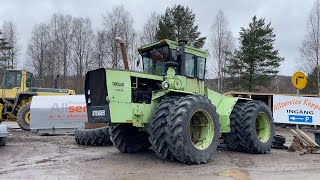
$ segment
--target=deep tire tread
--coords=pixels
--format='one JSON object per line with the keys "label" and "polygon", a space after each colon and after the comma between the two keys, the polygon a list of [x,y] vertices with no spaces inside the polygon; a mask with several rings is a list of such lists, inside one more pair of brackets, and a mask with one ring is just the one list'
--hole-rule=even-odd
{"label": "deep tire tread", "polygon": [[[215,107],[210,100],[203,96],[197,95],[188,95],[180,98],[177,104],[173,110],[173,114],[170,121],[167,121],[166,131],[167,135],[166,141],[168,142],[169,151],[173,152],[175,158],[180,161],[187,164],[197,164],[206,163],[210,158],[217,148],[219,141],[220,134],[220,130],[219,117]],[[189,129],[185,128],[189,122],[189,119],[186,119],[186,115],[190,109],[195,107],[199,107],[203,108],[208,110],[213,121],[214,134],[214,138],[212,142],[209,147],[205,150],[198,150],[192,145],[190,145],[189,135],[184,135]]]}
{"label": "deep tire tread", "polygon": [[156,153],[156,155],[162,159],[173,161],[174,159],[173,153],[169,150],[168,143],[166,139],[167,135],[165,128],[167,125],[167,121],[171,121],[170,120],[174,105],[178,103],[179,97],[173,96],[174,97],[169,97],[160,102],[156,110],[155,109],[154,115],[150,122],[149,128],[149,132],[150,134],[149,139],[151,146],[150,148]]}
{"label": "deep tire tread", "polygon": [[223,134],[222,137],[227,146],[228,149],[234,151],[239,151],[239,152],[243,151],[242,147],[240,144],[243,134],[242,129],[242,120],[244,108],[245,103],[237,103],[234,107],[230,115],[230,127],[231,131],[228,133]]}
{"label": "deep tire tread", "polygon": [[149,136],[146,132],[142,131],[140,131],[135,127],[130,124],[119,124],[119,125],[111,127],[109,131],[110,135],[110,138],[113,143],[113,144],[120,152],[125,153],[135,153],[145,151],[150,147],[150,144],[148,140],[148,136]]}
{"label": "deep tire tread", "polygon": [[106,126],[106,127],[97,128],[93,129],[89,129],[79,128],[75,130],[75,139],[76,143],[80,145],[91,146],[106,146],[111,144],[109,131],[109,127]]}
{"label": "deep tire tread", "polygon": [[[244,107],[242,122],[241,130],[243,134],[242,136],[239,136],[239,143],[244,151],[249,153],[256,154],[264,154],[271,150],[272,143],[274,140],[274,125],[272,116],[271,112],[269,108],[264,102],[260,101],[253,100],[246,103]],[[256,116],[259,111],[264,111],[270,118],[271,131],[269,140],[265,143],[261,142],[258,138],[255,125],[256,123]]]}

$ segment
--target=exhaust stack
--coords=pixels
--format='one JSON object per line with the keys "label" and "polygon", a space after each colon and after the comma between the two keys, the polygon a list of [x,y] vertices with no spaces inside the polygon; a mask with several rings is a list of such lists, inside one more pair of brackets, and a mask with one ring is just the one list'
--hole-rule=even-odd
{"label": "exhaust stack", "polygon": [[125,44],[122,38],[118,37],[117,37],[114,39],[118,42],[119,42],[122,54],[122,56],[124,64],[124,68],[129,70],[128,60],[127,57],[127,53],[126,49]]}

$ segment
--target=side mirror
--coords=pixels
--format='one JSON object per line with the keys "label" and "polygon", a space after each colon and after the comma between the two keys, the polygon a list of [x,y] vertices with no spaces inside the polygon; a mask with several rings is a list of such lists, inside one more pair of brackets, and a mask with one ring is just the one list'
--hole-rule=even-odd
{"label": "side mirror", "polygon": [[140,59],[138,59],[136,63],[137,68],[140,64]]}
{"label": "side mirror", "polygon": [[59,86],[59,73],[54,79],[54,88],[56,88],[56,90]]}

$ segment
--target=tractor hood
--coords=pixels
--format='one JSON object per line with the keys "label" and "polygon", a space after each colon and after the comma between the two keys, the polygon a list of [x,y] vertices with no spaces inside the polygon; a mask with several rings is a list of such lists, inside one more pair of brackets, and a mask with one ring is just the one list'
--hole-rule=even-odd
{"label": "tractor hood", "polygon": [[[85,93],[88,118],[89,122],[113,122],[117,120],[132,120],[132,112],[128,110],[138,103],[151,104],[152,92],[161,89],[161,84],[164,79],[164,76],[153,75],[125,70],[111,69],[106,69],[102,68],[96,70],[90,71],[86,74],[85,85]],[[110,114],[110,111],[117,112]]]}

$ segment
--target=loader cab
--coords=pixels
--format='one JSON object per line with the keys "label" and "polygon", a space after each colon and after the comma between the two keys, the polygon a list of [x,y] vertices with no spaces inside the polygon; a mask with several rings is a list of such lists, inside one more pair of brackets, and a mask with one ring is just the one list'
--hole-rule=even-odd
{"label": "loader cab", "polygon": [[177,42],[165,39],[160,41],[140,48],[139,51],[142,57],[143,65],[143,71],[148,74],[158,75],[162,76],[166,75],[168,67],[172,67],[175,69],[176,75],[186,76],[188,78],[195,78],[199,80],[204,80],[206,60],[208,53],[199,49],[188,46],[185,45],[186,41]]}
{"label": "loader cab", "polygon": [[1,92],[1,96],[5,97],[10,99],[15,98],[17,93],[28,91],[32,84],[33,74],[27,71],[23,70],[5,70],[5,71],[2,77],[0,86]]}

